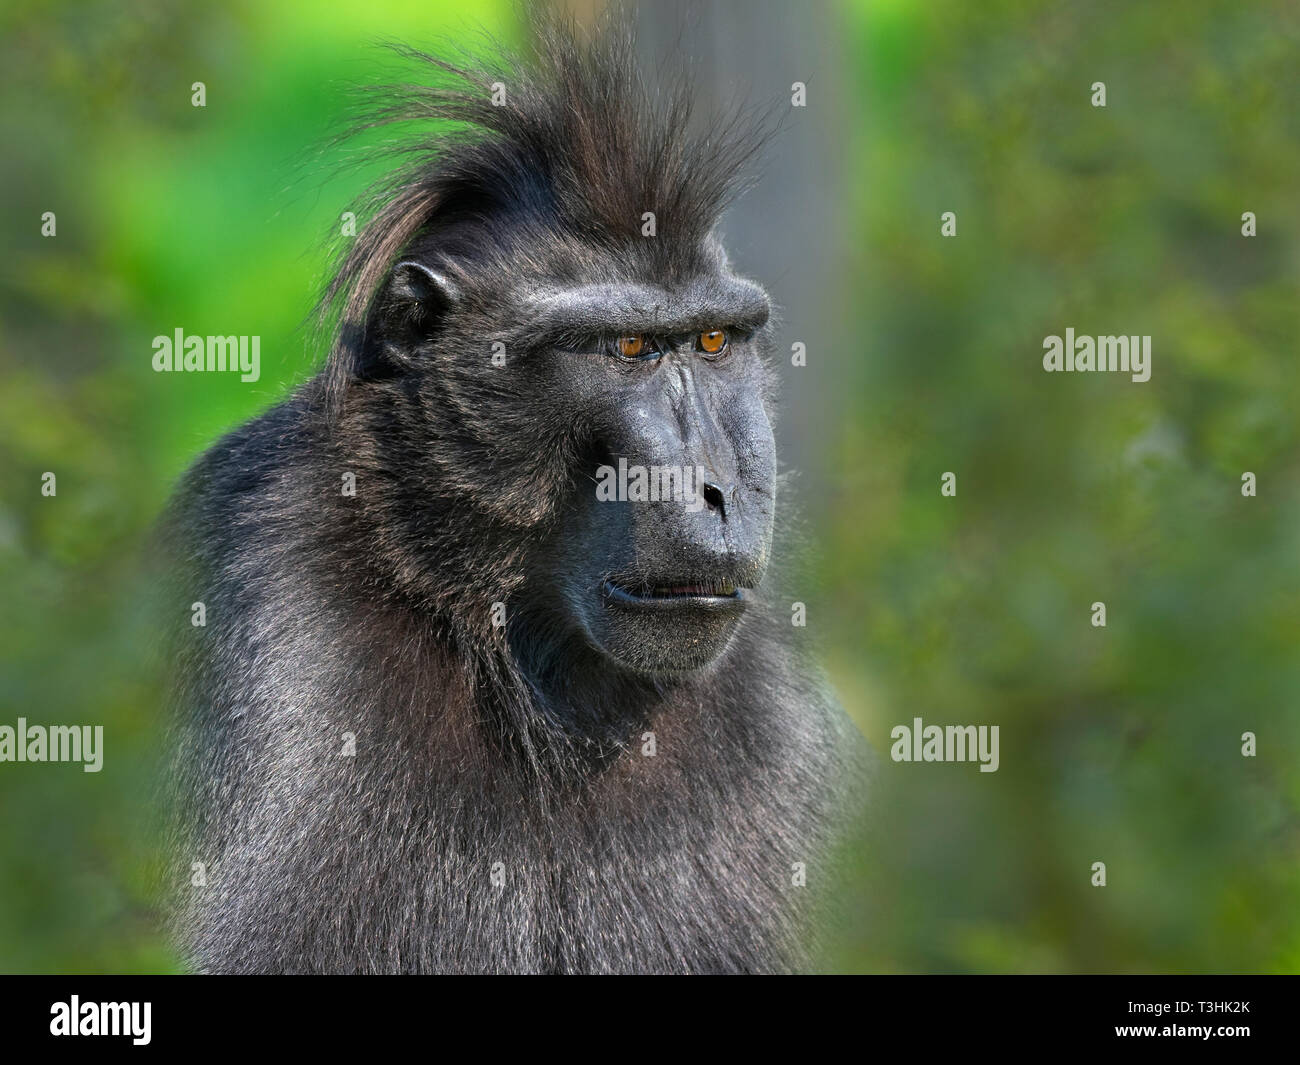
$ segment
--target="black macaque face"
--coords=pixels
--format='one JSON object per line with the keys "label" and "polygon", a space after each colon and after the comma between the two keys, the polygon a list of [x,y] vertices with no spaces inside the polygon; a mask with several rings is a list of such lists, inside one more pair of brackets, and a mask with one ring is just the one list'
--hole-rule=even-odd
{"label": "black macaque face", "polygon": [[552,590],[592,644],[622,666],[641,673],[664,674],[701,669],[723,653],[767,567],[774,519],[775,445],[764,401],[764,368],[759,355],[768,316],[767,298],[757,286],[735,278],[712,277],[675,291],[640,285],[604,285],[570,290],[551,297],[551,314],[584,322],[601,321],[601,333],[555,349],[556,381],[588,429],[574,492],[557,527]]}
{"label": "black macaque face", "polygon": [[[404,365],[419,377],[418,390],[442,452],[453,435],[461,444],[455,464],[459,479],[492,491],[473,504],[512,514],[547,512],[547,519],[520,531],[529,574],[518,607],[548,642],[557,634],[582,639],[620,667],[644,675],[677,674],[703,668],[724,653],[767,567],[773,532],[776,461],[769,415],[768,298],[760,286],[729,273],[719,247],[703,248],[675,279],[635,280],[635,270],[576,269],[510,277],[508,269],[477,270],[461,255],[456,273],[442,269],[437,251],[399,265],[393,282],[399,298],[420,307],[404,324],[423,335],[409,337]],[[510,357],[490,367],[484,355],[493,337],[507,337]]]}

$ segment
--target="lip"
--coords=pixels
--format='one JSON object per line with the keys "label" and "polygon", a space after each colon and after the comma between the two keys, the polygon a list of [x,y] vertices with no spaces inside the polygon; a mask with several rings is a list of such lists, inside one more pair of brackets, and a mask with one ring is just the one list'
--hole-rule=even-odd
{"label": "lip", "polygon": [[649,593],[636,593],[605,579],[602,589],[607,603],[621,609],[643,612],[670,613],[681,611],[705,611],[720,614],[739,613],[745,609],[747,602],[743,589],[735,588],[728,594],[710,594],[702,590],[692,591],[692,586],[667,586],[652,589]]}

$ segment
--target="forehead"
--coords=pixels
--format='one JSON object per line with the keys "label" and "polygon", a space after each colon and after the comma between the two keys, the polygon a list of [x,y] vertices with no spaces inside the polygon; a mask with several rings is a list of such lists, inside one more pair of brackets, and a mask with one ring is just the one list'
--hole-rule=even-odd
{"label": "forehead", "polygon": [[731,272],[725,251],[715,234],[676,248],[668,240],[652,237],[627,245],[623,250],[596,251],[593,247],[569,244],[561,261],[562,269],[532,278],[519,294],[519,310],[538,328],[580,332],[621,331],[667,334],[727,326],[756,330],[768,320],[771,306],[766,292],[756,283]]}
{"label": "forehead", "polygon": [[543,331],[679,333],[726,326],[748,329],[759,329],[769,318],[770,306],[766,292],[756,283],[727,272],[701,276],[672,285],[643,282],[603,282],[551,287],[531,292],[521,308],[534,325]]}

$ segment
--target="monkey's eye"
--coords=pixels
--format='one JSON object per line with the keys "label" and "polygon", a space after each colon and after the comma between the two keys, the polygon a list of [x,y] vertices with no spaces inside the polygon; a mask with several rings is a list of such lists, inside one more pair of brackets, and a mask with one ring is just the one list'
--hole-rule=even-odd
{"label": "monkey's eye", "polygon": [[611,345],[612,353],[623,359],[632,360],[640,360],[653,359],[659,357],[660,352],[656,349],[651,339],[644,334],[632,334],[617,337]]}
{"label": "monkey's eye", "polygon": [[717,355],[723,352],[727,345],[729,339],[725,330],[715,329],[700,333],[696,339],[697,350],[708,355]]}

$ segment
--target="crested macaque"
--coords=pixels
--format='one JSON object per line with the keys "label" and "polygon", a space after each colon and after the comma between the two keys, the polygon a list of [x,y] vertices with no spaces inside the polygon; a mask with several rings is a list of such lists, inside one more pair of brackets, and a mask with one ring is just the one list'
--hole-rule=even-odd
{"label": "crested macaque", "polygon": [[[862,806],[863,744],[804,651],[770,569],[780,526],[770,299],[761,286],[732,272],[716,227],[762,137],[739,120],[694,124],[688,86],[658,96],[643,88],[626,35],[613,29],[589,36],[552,24],[526,57],[503,59],[497,72],[414,54],[433,85],[384,96],[372,122],[449,119],[457,130],[423,142],[383,192],[322,298],[335,330],[323,369],[284,401],[226,436],[196,462],[179,488],[166,524],[185,639],[176,652],[177,866],[184,872],[176,929],[188,965],[205,972],[780,972],[807,969],[839,824]],[[677,470],[652,494],[596,492],[608,469]],[[194,601],[205,603],[205,625],[188,624]]]}

